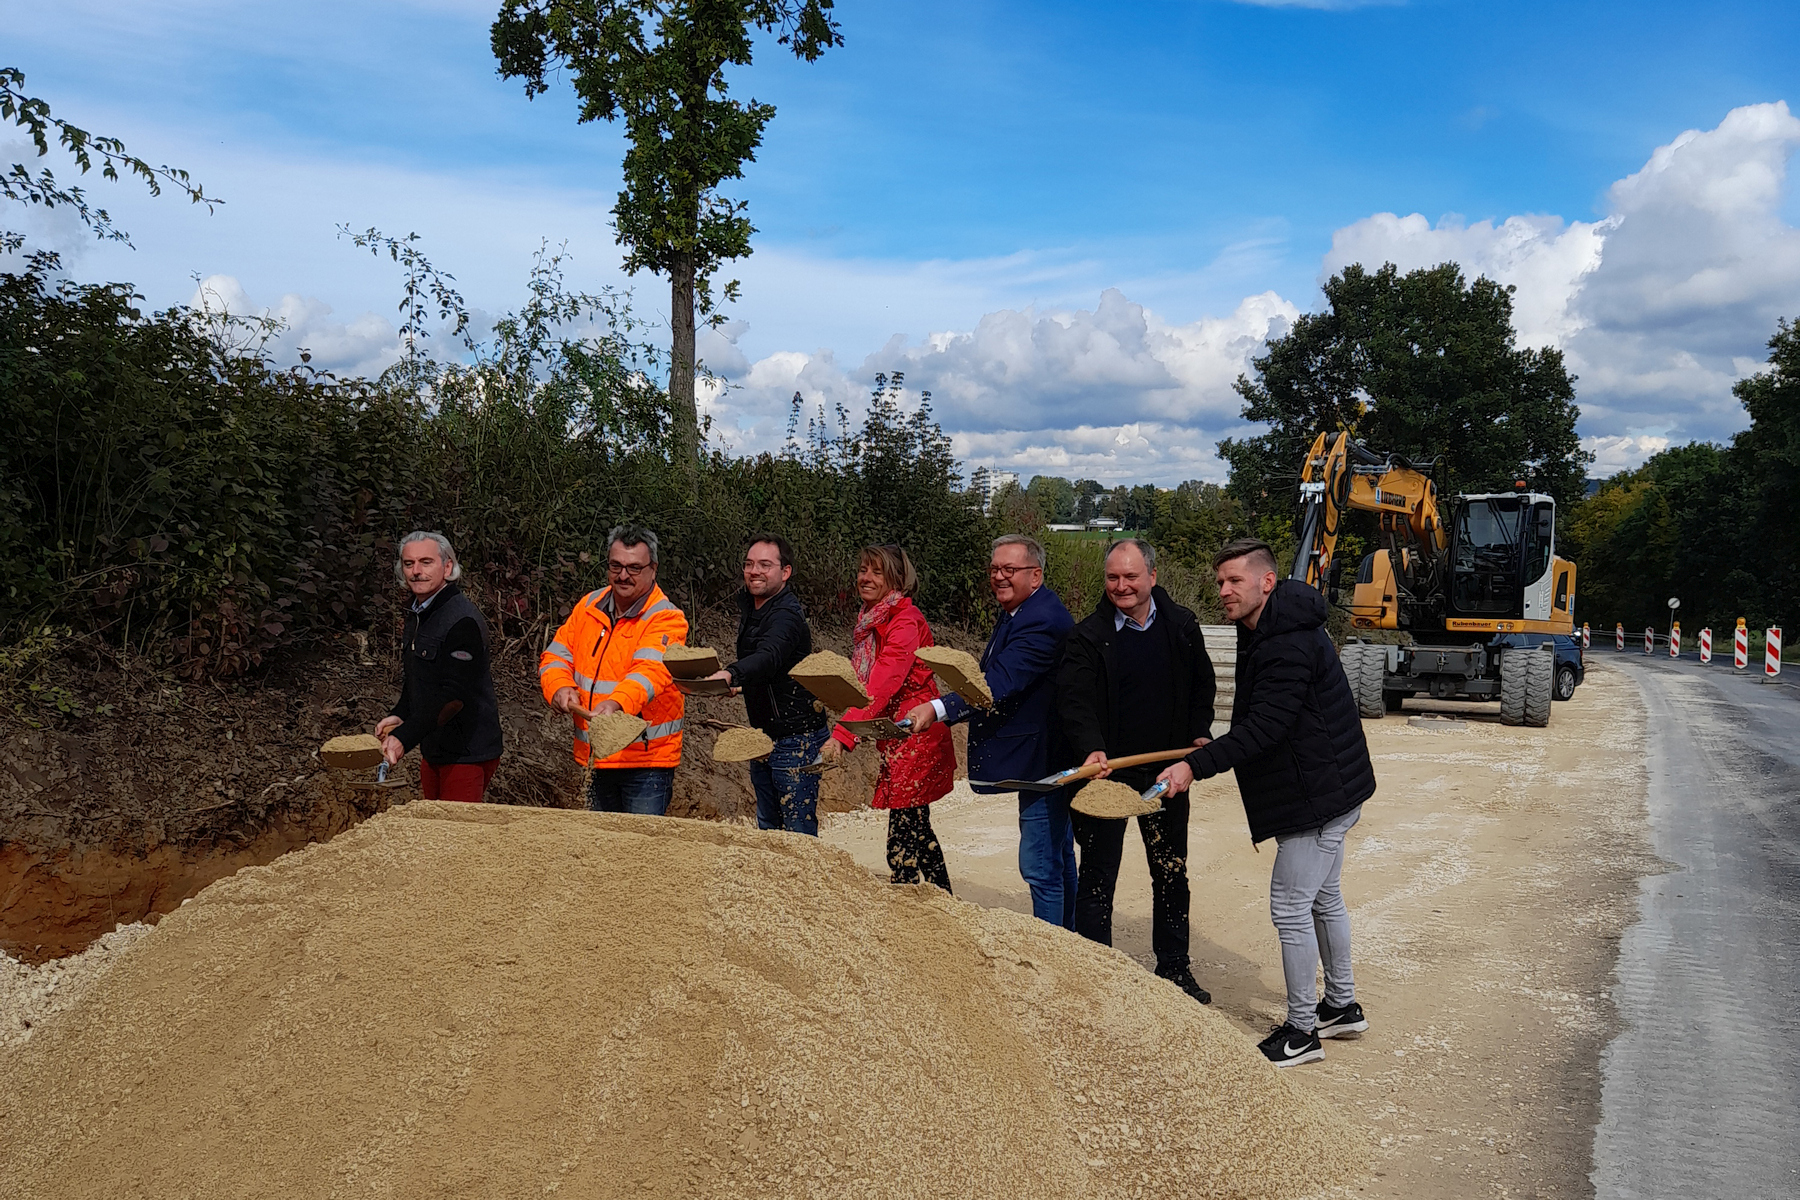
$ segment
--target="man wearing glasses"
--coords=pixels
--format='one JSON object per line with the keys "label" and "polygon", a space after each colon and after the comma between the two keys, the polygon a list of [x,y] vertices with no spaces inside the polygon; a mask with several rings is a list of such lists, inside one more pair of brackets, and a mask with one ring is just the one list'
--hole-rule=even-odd
{"label": "man wearing glasses", "polygon": [[578,763],[589,763],[588,719],[619,710],[642,717],[648,725],[642,737],[618,753],[593,763],[587,799],[589,810],[664,815],[671,799],[674,770],[681,758],[684,700],[663,662],[667,647],[686,643],[688,620],[657,585],[658,543],[654,533],[636,526],[618,526],[608,534],[608,585],[581,599],[540,658],[539,673],[543,694],[555,710],[575,714],[574,755]]}
{"label": "man wearing glasses", "polygon": [[[940,719],[950,724],[970,719],[969,770],[970,779],[1042,778],[1054,770],[1052,673],[1074,619],[1053,591],[1043,587],[1044,550],[1034,538],[1013,533],[994,540],[988,572],[989,586],[1001,608],[995,629],[979,661],[994,703],[986,710],[976,709],[955,693],[915,706],[910,713],[915,736]],[[1068,790],[1060,789],[1052,793],[1019,794],[1020,870],[1031,891],[1034,915],[1053,924],[1073,929],[1077,882]],[[976,791],[995,794],[1003,789],[977,786]]]}

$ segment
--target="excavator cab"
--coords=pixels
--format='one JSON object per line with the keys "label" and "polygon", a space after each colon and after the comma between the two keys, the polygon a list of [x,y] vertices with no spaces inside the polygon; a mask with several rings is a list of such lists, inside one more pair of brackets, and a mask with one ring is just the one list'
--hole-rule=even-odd
{"label": "excavator cab", "polygon": [[1555,632],[1569,632],[1575,565],[1555,555],[1555,500],[1545,494],[1517,492],[1458,496],[1452,523],[1448,624],[1450,628],[1507,628],[1510,622],[1548,622],[1560,627]]}

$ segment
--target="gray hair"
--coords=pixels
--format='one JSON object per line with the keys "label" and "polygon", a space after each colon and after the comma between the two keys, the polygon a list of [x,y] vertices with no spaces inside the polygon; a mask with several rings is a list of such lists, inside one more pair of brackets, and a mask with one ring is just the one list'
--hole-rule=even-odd
{"label": "gray hair", "polygon": [[462,578],[462,567],[448,538],[440,532],[417,530],[403,537],[397,545],[397,555],[394,570],[397,581],[404,586],[407,582],[401,558],[407,545],[423,541],[435,542],[441,557],[452,566],[447,577],[451,582]]}
{"label": "gray hair", "polygon": [[1041,570],[1046,566],[1045,552],[1041,543],[1035,538],[1021,534],[1007,534],[993,540],[991,550],[999,550],[1002,546],[1015,545],[1023,547],[1028,558],[1034,566]]}
{"label": "gray hair", "polygon": [[1139,538],[1124,538],[1108,543],[1103,561],[1109,561],[1112,554],[1121,547],[1136,547],[1142,556],[1147,571],[1155,572],[1156,568],[1156,550],[1149,542]]}
{"label": "gray hair", "polygon": [[647,529],[637,525],[623,524],[611,528],[606,541],[606,550],[609,555],[613,544],[624,544],[627,548],[643,544],[648,547],[651,565],[659,565],[659,548],[657,536]]}

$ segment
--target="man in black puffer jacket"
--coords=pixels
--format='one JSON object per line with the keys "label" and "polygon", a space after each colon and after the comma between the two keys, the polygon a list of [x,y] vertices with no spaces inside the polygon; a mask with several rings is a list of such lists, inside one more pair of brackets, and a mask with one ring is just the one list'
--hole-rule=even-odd
{"label": "man in black puffer jacket", "polygon": [[[1240,628],[1231,730],[1164,772],[1172,790],[1185,789],[1193,780],[1235,770],[1253,841],[1275,838],[1279,842],[1271,878],[1271,915],[1280,937],[1288,997],[1288,1018],[1259,1047],[1276,1067],[1323,1059],[1320,1038],[1361,1033],[1369,1024],[1354,994],[1348,914],[1339,887],[1345,837],[1377,786],[1359,715],[1336,649],[1324,627],[1328,608],[1321,592],[1299,581],[1277,581],[1275,558],[1266,543],[1245,538],[1225,546],[1213,560],[1225,612]],[[1326,997],[1316,1005],[1314,975],[1323,954]]]}

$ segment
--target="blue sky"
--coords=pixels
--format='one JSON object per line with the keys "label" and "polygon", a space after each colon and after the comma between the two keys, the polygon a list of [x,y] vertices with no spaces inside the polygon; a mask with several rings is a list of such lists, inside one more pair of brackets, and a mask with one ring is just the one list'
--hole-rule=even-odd
{"label": "blue sky", "polygon": [[[1393,5],[894,3],[849,2],[839,8],[847,45],[808,66],[770,46],[734,87],[780,108],[762,150],[737,188],[760,230],[731,326],[702,349],[734,386],[710,404],[722,441],[744,450],[778,442],[788,394],[855,403],[876,370],[900,368],[929,386],[968,461],[1126,481],[1220,476],[1211,443],[1238,427],[1230,382],[1265,338],[1315,303],[1321,275],[1357,257],[1420,265],[1450,257],[1519,285],[1522,338],[1562,347],[1582,373],[1583,431],[1607,468],[1631,464],[1669,438],[1722,437],[1743,424],[1728,385],[1756,364],[1777,314],[1800,315],[1800,206],[1787,182],[1800,124],[1788,111],[1800,62],[1800,5],[1410,3]],[[213,0],[0,2],[1,55],[66,118],[122,136],[138,154],[183,165],[230,203],[215,216],[98,181],[91,186],[136,237],[136,252],[84,242],[64,220],[0,210],[0,219],[68,252],[76,276],[133,279],[154,302],[188,301],[201,275],[215,297],[281,312],[299,343],[342,368],[374,369],[392,355],[393,274],[334,237],[336,223],[416,231],[481,311],[517,304],[532,248],[568,240],[581,285],[622,282],[606,219],[618,182],[619,131],[576,122],[566,86],[534,101],[496,75],[486,39],[494,2],[226,4]],[[660,312],[663,287],[640,275],[639,307]],[[22,156],[0,133],[0,160]]]}

